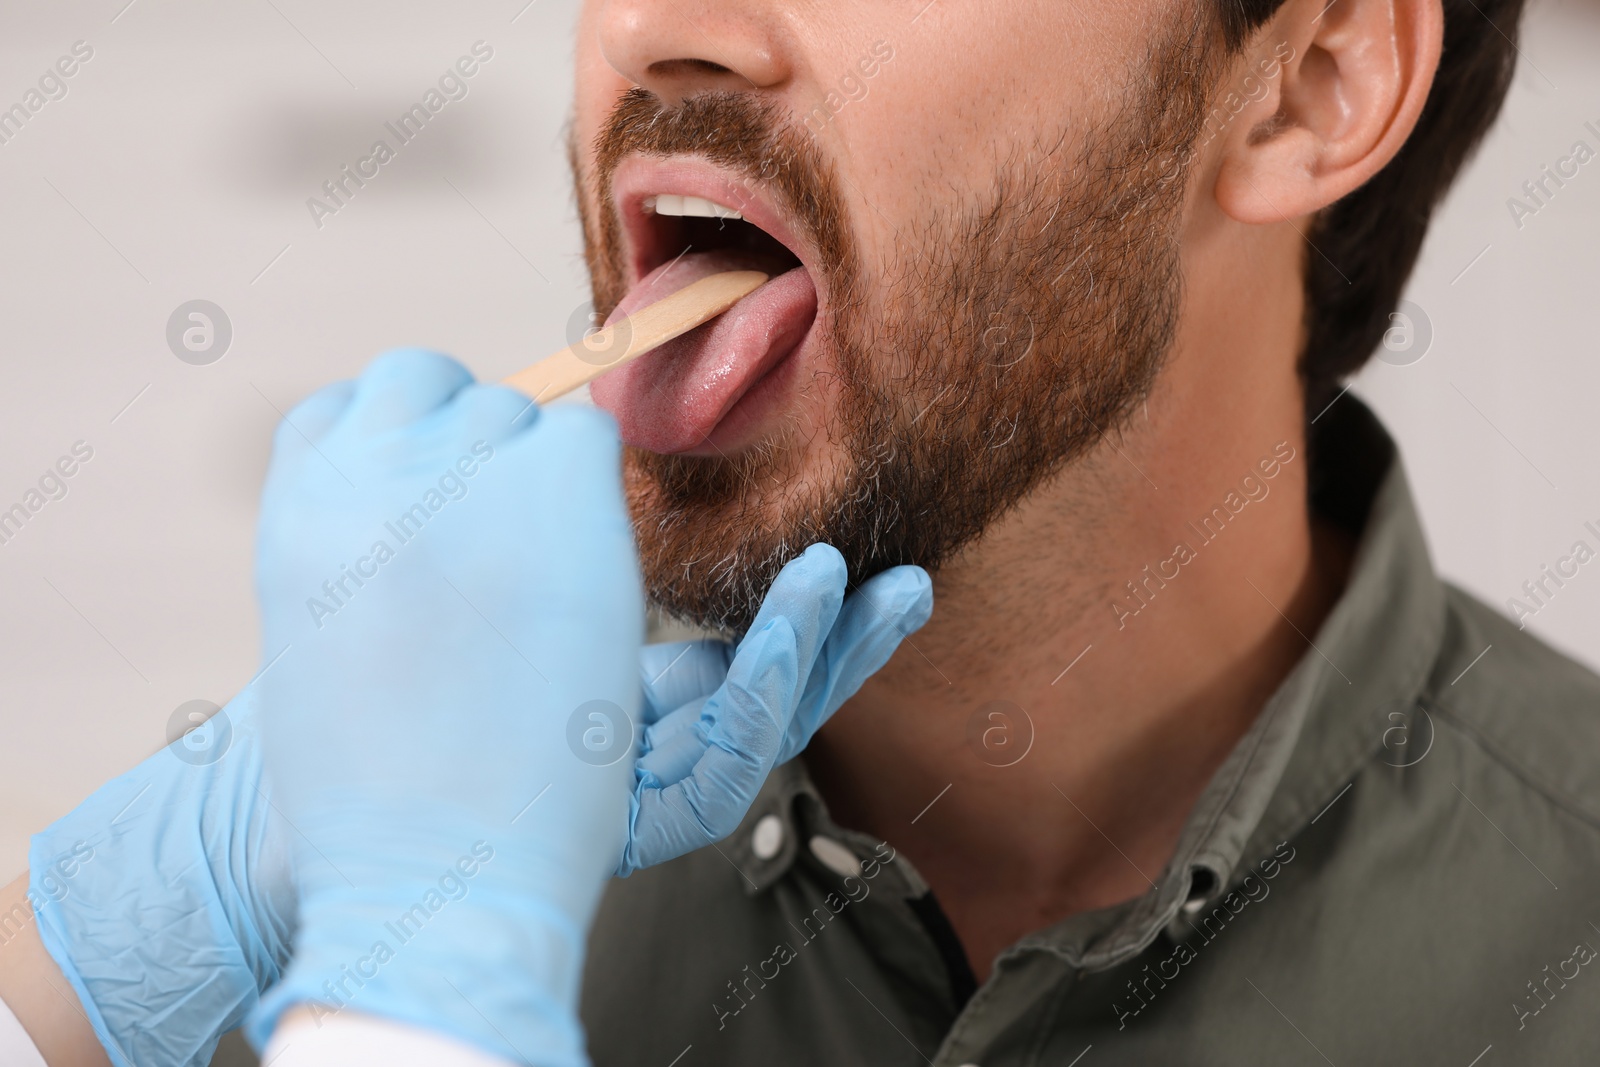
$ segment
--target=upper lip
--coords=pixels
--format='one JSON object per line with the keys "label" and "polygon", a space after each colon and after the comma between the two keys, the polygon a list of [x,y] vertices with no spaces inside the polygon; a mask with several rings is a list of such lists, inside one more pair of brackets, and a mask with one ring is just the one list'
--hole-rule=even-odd
{"label": "upper lip", "polygon": [[801,238],[788,213],[760,183],[704,159],[691,156],[659,157],[632,156],[618,166],[612,177],[612,202],[622,222],[629,289],[636,285],[653,270],[684,250],[667,246],[653,214],[644,209],[645,199],[661,194],[693,195],[739,210],[745,221],[766,232],[795,255],[817,285],[822,280],[811,243]]}

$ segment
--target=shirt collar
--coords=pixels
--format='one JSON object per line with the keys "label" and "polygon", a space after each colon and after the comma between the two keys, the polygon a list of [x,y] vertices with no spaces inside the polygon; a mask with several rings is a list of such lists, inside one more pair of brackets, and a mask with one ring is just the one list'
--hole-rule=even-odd
{"label": "shirt collar", "polygon": [[[1298,662],[1208,784],[1186,823],[1171,861],[1148,893],[1109,908],[1076,915],[1025,938],[1011,951],[1044,948],[1090,970],[1109,968],[1141,951],[1165,929],[1182,927],[1184,907],[1195,911],[1213,905],[1249,873],[1252,864],[1317,819],[1337,801],[1359,767],[1382,745],[1390,713],[1414,707],[1443,641],[1444,590],[1434,570],[1402,464],[1391,438],[1364,404],[1348,394],[1314,428],[1310,445],[1311,505],[1318,514],[1357,535],[1357,548],[1345,590]],[[869,855],[876,841],[833,825],[801,759],[775,769],[729,846],[729,857],[745,876],[747,894],[758,894],[784,876],[818,834],[845,843],[860,855]],[[767,856],[757,855],[755,827],[769,817],[778,819],[782,842]],[[926,891],[923,881],[902,857],[894,876],[908,895]]]}

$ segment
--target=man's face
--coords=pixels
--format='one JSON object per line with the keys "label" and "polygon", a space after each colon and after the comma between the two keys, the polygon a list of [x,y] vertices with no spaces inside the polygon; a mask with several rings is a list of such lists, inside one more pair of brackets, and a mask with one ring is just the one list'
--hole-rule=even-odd
{"label": "man's face", "polygon": [[701,624],[736,632],[748,624],[776,570],[814,541],[829,541],[845,555],[855,582],[896,563],[937,567],[1032,490],[1101,440],[1146,394],[1177,329],[1185,164],[1209,91],[1210,26],[1182,2],[861,3],[591,1],[582,20],[573,158],[597,309],[627,313],[718,269],[762,269],[774,279],[718,320],[594,383],[594,400],[617,416],[628,448],[626,477],[648,589],[665,610]]}

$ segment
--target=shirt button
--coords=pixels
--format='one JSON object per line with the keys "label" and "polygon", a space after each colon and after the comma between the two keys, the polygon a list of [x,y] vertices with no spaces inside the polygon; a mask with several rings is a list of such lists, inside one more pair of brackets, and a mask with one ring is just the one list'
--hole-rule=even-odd
{"label": "shirt button", "polygon": [[767,814],[758,821],[753,831],[751,841],[752,849],[757,858],[765,861],[773,859],[779,852],[782,846],[784,837],[784,829],[782,821],[777,815]]}
{"label": "shirt button", "polygon": [[822,836],[815,836],[810,839],[809,846],[813,854],[827,867],[842,876],[859,876],[861,872],[861,864],[853,852],[841,843]]}
{"label": "shirt button", "polygon": [[1216,890],[1217,878],[1208,868],[1196,867],[1191,875],[1191,884],[1188,896],[1181,909],[1187,915],[1194,915],[1208,905],[1210,895]]}

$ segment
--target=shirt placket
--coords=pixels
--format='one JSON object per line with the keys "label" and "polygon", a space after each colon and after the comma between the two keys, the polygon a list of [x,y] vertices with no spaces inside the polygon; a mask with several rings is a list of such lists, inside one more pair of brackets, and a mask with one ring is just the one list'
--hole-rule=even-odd
{"label": "shirt placket", "polygon": [[1036,1067],[1061,1008],[1078,979],[1080,970],[1059,954],[1038,947],[1007,951],[997,962],[995,971],[960,1013],[932,1062],[933,1067]]}

